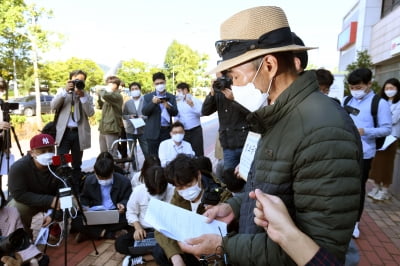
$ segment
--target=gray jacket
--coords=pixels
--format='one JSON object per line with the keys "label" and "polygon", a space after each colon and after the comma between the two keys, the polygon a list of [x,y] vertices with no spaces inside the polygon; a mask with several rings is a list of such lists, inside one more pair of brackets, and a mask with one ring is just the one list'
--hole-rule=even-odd
{"label": "gray jacket", "polygon": [[[133,98],[125,102],[123,106],[122,117],[123,115],[123,122],[126,133],[133,134],[135,129],[133,125],[130,121],[129,119],[131,119],[132,115],[143,118],[146,121],[147,118],[142,114],[143,102],[143,97],[142,95],[139,99],[139,105],[137,109],[136,108]],[[144,130],[145,127],[141,127],[137,129],[137,134],[139,135],[143,134]]]}

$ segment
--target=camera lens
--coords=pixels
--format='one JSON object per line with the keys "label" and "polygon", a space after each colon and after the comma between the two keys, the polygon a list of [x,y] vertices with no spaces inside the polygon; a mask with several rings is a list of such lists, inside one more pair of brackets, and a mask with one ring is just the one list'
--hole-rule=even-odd
{"label": "camera lens", "polygon": [[85,85],[84,81],[77,79],[73,81],[73,82],[75,86],[78,90],[83,90],[85,87]]}

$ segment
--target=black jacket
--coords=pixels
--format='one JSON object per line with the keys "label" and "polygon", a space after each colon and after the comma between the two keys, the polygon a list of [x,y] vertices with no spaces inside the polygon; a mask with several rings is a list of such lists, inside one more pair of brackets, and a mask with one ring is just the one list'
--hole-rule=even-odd
{"label": "black jacket", "polygon": [[219,126],[219,138],[223,149],[234,149],[243,147],[249,130],[249,126],[246,121],[246,117],[249,111],[244,108],[234,101],[229,100],[221,93],[216,92],[214,96],[210,94],[206,97],[202,107],[202,115],[210,115],[216,111],[218,112]]}

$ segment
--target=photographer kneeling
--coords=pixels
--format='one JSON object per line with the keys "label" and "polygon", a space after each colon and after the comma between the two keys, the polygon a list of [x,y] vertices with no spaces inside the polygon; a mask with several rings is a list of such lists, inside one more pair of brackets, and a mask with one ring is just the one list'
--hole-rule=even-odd
{"label": "photographer kneeling", "polygon": [[[206,205],[222,202],[231,197],[231,193],[225,190],[219,193],[220,184],[206,176],[202,175],[200,170],[197,165],[195,158],[184,154],[178,154],[177,157],[166,166],[166,170],[168,182],[175,185],[175,192],[171,201],[172,204],[180,207],[200,214],[204,213],[206,209]],[[183,262],[187,265],[200,265],[199,260],[194,256],[190,254],[186,254],[180,249],[176,240],[171,239],[156,231],[155,236],[158,244],[153,250],[153,256],[159,265],[176,265]],[[215,200],[216,192],[219,196],[219,200]],[[171,220],[171,225],[175,222]]]}

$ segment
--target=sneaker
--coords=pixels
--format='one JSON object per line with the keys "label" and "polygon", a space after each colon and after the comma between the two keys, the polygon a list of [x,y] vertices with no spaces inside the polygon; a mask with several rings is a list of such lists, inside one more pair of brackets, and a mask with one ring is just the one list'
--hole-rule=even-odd
{"label": "sneaker", "polygon": [[358,226],[358,224],[360,223],[356,222],[353,232],[353,235],[352,233],[353,238],[357,238],[355,239],[359,238],[360,234],[360,232]]}
{"label": "sneaker", "polygon": [[140,256],[138,257],[134,257],[127,255],[129,256],[126,256],[122,262],[122,266],[128,266],[139,265],[145,263],[143,260],[144,259]]}
{"label": "sneaker", "polygon": [[373,187],[373,188],[367,195],[368,197],[373,198],[377,195],[376,194],[380,191],[380,188],[376,186],[377,187]]}
{"label": "sneaker", "polygon": [[379,190],[373,197],[374,200],[382,201],[390,199],[390,195],[387,191]]}

